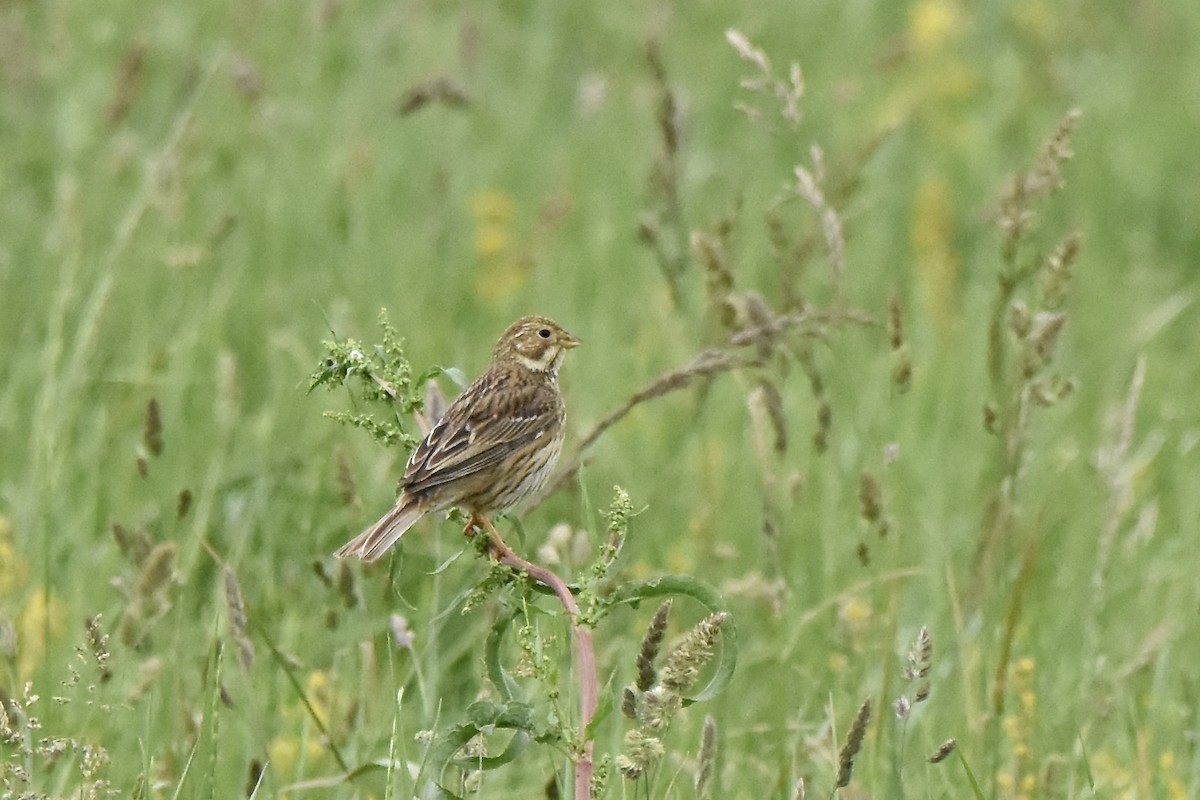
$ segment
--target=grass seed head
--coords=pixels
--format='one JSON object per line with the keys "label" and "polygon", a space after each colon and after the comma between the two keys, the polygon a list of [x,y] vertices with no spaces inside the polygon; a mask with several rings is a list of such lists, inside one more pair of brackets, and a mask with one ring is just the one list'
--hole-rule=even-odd
{"label": "grass seed head", "polygon": [[904,343],[904,334],[902,312],[899,296],[893,291],[889,301],[889,312],[887,329],[890,347],[894,351],[900,349]]}
{"label": "grass seed head", "polygon": [[101,628],[101,614],[96,614],[86,618],[84,623],[89,650],[94,660],[101,682],[106,682],[113,676],[109,665],[110,653],[107,646],[108,637]]}
{"label": "grass seed head", "polygon": [[926,625],[921,627],[907,655],[907,665],[904,671],[905,678],[911,681],[927,677],[931,669],[933,652],[932,638]]}
{"label": "grass seed head", "polygon": [[668,599],[659,606],[643,638],[637,657],[637,689],[642,692],[648,691],[654,684],[657,679],[657,674],[654,662],[659,652],[665,633],[672,604],[672,600]]}
{"label": "grass seed head", "polygon": [[193,496],[190,490],[186,488],[181,490],[177,497],[176,512],[177,519],[182,520],[189,512],[192,505]]}
{"label": "grass seed head", "polygon": [[159,404],[155,398],[151,398],[148,402],[145,415],[143,435],[143,442],[148,452],[156,457],[162,454],[163,448],[162,424]]}
{"label": "grass seed head", "polygon": [[953,738],[949,738],[942,743],[928,758],[929,763],[936,764],[944,760],[956,749],[956,740]]}
{"label": "grass seed head", "polygon": [[712,657],[715,644],[719,636],[721,627],[728,616],[726,612],[717,612],[701,620],[681,641],[668,656],[660,672],[659,684],[670,691],[681,694],[689,689],[694,683],[701,669]]}
{"label": "grass seed head", "polygon": [[636,719],[638,716],[638,710],[637,693],[630,687],[625,687],[622,693],[621,704],[620,706],[622,714],[629,719]]}
{"label": "grass seed head", "polygon": [[661,740],[639,728],[635,728],[626,733],[624,740],[624,752],[617,757],[616,763],[618,768],[626,778],[635,779],[660,760],[665,752]]}
{"label": "grass seed head", "polygon": [[147,531],[141,528],[131,531],[120,523],[113,521],[112,526],[113,536],[121,552],[132,566],[140,566],[154,546]]}
{"label": "grass seed head", "polygon": [[882,512],[882,493],[880,484],[877,478],[865,469],[860,475],[860,490],[859,494],[860,504],[860,514],[866,522],[875,523],[880,519]]}
{"label": "grass seed head", "polygon": [[861,748],[870,718],[870,700],[866,699],[861,705],[852,724],[845,743],[839,752],[838,761],[838,775],[836,785],[839,788],[847,786],[851,779],[854,761]]}
{"label": "grass seed head", "polygon": [[700,745],[697,757],[697,768],[694,784],[697,797],[701,800],[710,800],[713,795],[713,780],[717,750],[717,727],[713,715],[706,715],[703,725]]}
{"label": "grass seed head", "polygon": [[1042,304],[1048,309],[1057,310],[1064,304],[1071,281],[1074,262],[1078,254],[1082,239],[1078,232],[1073,232],[1064,239],[1047,260],[1040,274],[1039,290]]}

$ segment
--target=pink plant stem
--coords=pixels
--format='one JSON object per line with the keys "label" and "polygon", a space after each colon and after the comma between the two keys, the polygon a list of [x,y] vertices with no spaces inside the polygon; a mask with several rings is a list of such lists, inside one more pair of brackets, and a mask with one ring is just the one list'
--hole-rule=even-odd
{"label": "pink plant stem", "polygon": [[[521,558],[505,543],[489,520],[483,520],[491,543],[491,549],[501,563],[511,567],[548,586],[552,589],[569,614],[573,635],[575,663],[580,685],[580,735],[585,736],[587,727],[593,718],[597,705],[597,677],[593,643],[590,629],[579,622],[580,611],[574,597],[562,579],[550,570]],[[583,752],[574,766],[575,787],[574,800],[589,800],[591,778],[593,770],[593,744],[589,737],[583,741]]]}

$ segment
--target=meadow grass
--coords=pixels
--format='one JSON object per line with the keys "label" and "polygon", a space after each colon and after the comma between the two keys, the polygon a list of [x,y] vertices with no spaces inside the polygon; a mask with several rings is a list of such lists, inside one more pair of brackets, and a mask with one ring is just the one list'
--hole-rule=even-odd
{"label": "meadow grass", "polygon": [[[550,733],[576,723],[569,629],[552,603],[507,584],[485,598],[476,589],[494,571],[447,521],[423,521],[379,567],[337,564],[328,555],[389,505],[405,454],[322,417],[325,410],[369,410],[355,395],[306,391],[327,339],[380,340],[376,319],[385,306],[414,368],[451,367],[476,375],[497,333],[521,313],[547,313],[585,341],[563,368],[572,446],[640,390],[657,385],[588,447],[577,476],[504,533],[514,548],[574,579],[603,544],[613,485],[627,489],[634,507],[623,549],[595,596],[656,575],[683,575],[716,589],[738,635],[738,667],[725,690],[635,739],[646,767],[625,778],[633,718],[610,712],[592,731],[610,797],[1200,797],[1197,703],[1200,443],[1195,128],[1200,115],[1200,11],[1184,3],[806,3],[595,6],[527,0],[475,6],[414,3],[50,3],[0,7],[0,711],[0,772],[4,797],[568,797],[567,748]],[[654,603],[616,607],[593,630],[601,693],[618,709],[628,685],[640,692]],[[1007,195],[1072,109],[1082,112],[1056,165],[1064,186]],[[664,657],[713,610],[679,595],[660,639]],[[524,699],[540,743],[497,706],[497,663]],[[1080,251],[1061,269],[1046,261],[1075,233]],[[695,369],[709,347],[740,363]]]}

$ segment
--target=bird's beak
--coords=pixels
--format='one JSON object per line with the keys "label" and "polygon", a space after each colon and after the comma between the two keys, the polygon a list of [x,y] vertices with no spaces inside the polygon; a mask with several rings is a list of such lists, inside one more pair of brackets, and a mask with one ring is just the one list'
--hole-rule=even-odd
{"label": "bird's beak", "polygon": [[581,344],[581,340],[569,333],[566,333],[566,338],[561,342],[561,346],[565,349],[573,349]]}

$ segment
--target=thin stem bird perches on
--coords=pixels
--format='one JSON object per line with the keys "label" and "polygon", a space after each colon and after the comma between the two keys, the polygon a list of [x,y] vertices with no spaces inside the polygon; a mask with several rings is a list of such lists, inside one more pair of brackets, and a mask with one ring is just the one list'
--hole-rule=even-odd
{"label": "thin stem bird perches on", "polygon": [[580,751],[575,755],[574,770],[575,800],[587,800],[590,796],[593,767],[593,744],[587,731],[597,709],[598,682],[591,628],[581,623],[579,607],[572,592],[563,580],[551,570],[522,558],[509,547],[488,518],[474,514],[468,526],[481,528],[487,534],[489,550],[499,562],[549,587],[567,611],[572,632],[575,669],[579,684],[580,708],[579,729],[581,733]]}

